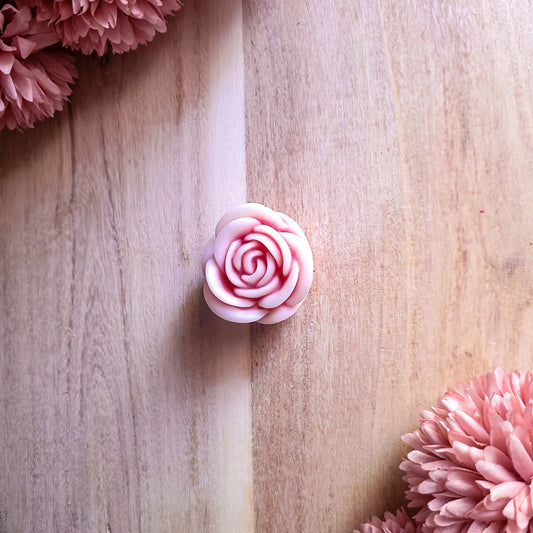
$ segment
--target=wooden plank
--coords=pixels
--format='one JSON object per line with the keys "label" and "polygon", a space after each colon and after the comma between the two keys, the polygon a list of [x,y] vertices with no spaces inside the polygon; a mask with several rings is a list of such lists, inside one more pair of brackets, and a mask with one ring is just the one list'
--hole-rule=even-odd
{"label": "wooden plank", "polygon": [[102,62],[94,58],[83,58],[71,109],[25,133],[2,133],[0,164],[0,254],[1,268],[0,447],[3,459],[0,480],[0,531],[249,531],[253,530],[249,345],[248,328],[229,325],[213,316],[202,301],[201,250],[225,208],[245,200],[244,120],[242,14],[240,1],[219,2],[206,0],[193,3],[170,23],[169,32],[139,51]]}
{"label": "wooden plank", "polygon": [[401,434],[416,427],[420,408],[430,406],[447,386],[496,367],[529,369],[533,342],[533,218],[533,137],[532,19],[528,7],[504,2],[365,2],[291,2],[261,0],[245,3],[245,36],[248,197],[292,215],[308,233],[316,260],[315,280],[308,300],[293,319],[277,326],[252,328],[252,382],[255,519],[257,531],[350,531],[370,515],[400,506],[404,487],[398,465],[406,450],[400,441]]}
{"label": "wooden plank", "polygon": [[[283,2],[260,0],[244,3],[244,36],[240,1],[192,1],[170,24],[169,32],[142,50],[103,62],[84,58],[71,109],[23,134],[5,132],[0,135],[0,451],[0,531],[253,531],[283,531],[349,531],[368,516],[401,505],[403,486],[397,466],[405,452],[399,435],[416,427],[419,409],[430,405],[446,386],[496,366],[528,369],[533,341],[533,273],[532,166],[533,76],[531,69],[533,21],[526,7],[504,3],[418,2]],[[292,215],[305,228],[315,252],[316,274],[310,297],[295,317],[277,326],[248,328],[225,323],[212,316],[202,302],[200,256],[220,214],[246,196]],[[244,70],[246,74],[246,162],[244,156]],[[254,469],[255,517],[252,511],[252,424]],[[252,388],[250,392],[250,339],[253,347]]]}

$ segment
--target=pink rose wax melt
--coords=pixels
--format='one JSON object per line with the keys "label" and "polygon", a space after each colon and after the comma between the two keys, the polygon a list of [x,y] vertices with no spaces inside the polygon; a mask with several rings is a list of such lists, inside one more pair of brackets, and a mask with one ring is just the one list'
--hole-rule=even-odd
{"label": "pink rose wax melt", "polygon": [[294,314],[307,296],[313,278],[313,264],[312,253],[308,241],[299,225],[288,216],[257,203],[247,203],[230,209],[217,224],[214,238],[207,244],[203,258],[205,277],[204,292],[205,300],[212,311],[222,318],[232,322],[245,323],[257,322],[271,324],[285,320]]}

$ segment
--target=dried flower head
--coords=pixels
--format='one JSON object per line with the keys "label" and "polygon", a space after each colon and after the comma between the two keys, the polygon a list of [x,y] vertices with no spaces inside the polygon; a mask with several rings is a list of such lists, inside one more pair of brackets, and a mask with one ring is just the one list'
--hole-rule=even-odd
{"label": "dried flower head", "polygon": [[407,493],[410,507],[420,508],[414,519],[423,524],[423,532],[452,533],[517,533],[533,531],[533,502],[532,491],[533,469],[533,381],[531,373],[514,372],[507,375],[501,368],[448,391],[431,411],[423,411],[420,429],[402,438],[414,448],[400,467],[409,486]]}
{"label": "dried flower head", "polygon": [[414,523],[407,515],[404,509],[400,509],[394,514],[390,512],[386,512],[383,520],[375,516],[371,519],[361,526],[360,530],[356,530],[352,533],[416,533],[417,529]]}
{"label": "dried flower head", "polygon": [[179,9],[182,5],[180,0],[28,0],[38,7],[38,18],[47,22],[55,28],[63,44],[89,55],[94,51],[100,56],[111,49],[114,53],[122,53],[133,49],[152,40],[157,32],[165,32],[167,28],[164,17]]}
{"label": "dried flower head", "polygon": [[58,110],[62,109],[64,102],[71,93],[70,85],[76,76],[76,71],[73,65],[74,60],[70,55],[51,48],[58,40],[57,34],[44,23],[36,20],[29,7],[18,7],[11,3],[2,3],[0,9],[0,130],[5,127],[9,129],[33,127],[35,121],[50,117]]}

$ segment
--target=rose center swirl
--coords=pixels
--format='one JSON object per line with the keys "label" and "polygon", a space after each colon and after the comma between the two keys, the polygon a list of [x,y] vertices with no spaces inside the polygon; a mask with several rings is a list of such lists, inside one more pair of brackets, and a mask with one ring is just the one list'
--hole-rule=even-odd
{"label": "rose center swirl", "polygon": [[233,242],[228,249],[225,261],[225,272],[229,282],[233,285],[233,293],[239,297],[256,299],[268,295],[282,286],[285,276],[283,276],[283,260],[291,262],[290,248],[289,253],[284,255],[276,237],[261,231],[262,227],[260,225],[255,232],[249,234],[244,237]]}

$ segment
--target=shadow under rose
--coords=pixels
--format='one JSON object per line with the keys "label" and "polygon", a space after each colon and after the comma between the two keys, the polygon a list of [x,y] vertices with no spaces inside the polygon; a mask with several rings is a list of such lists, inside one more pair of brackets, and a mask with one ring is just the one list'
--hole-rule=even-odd
{"label": "shadow under rose", "polygon": [[247,379],[249,388],[249,326],[245,324],[236,324],[225,321],[212,313],[205,302],[203,295],[203,281],[187,293],[174,321],[170,326],[168,344],[170,348],[166,362],[161,370],[166,379],[168,387],[181,387],[180,395],[185,402],[198,401],[202,403],[209,394],[209,390],[237,379]]}

